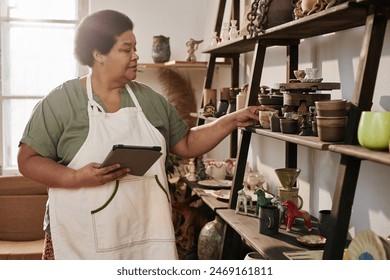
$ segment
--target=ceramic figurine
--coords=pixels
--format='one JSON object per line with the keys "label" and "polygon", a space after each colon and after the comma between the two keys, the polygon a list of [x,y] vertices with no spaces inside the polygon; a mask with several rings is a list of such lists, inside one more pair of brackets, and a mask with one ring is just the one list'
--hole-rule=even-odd
{"label": "ceramic figurine", "polygon": [[198,45],[204,41],[202,40],[195,40],[191,38],[190,40],[186,42],[187,50],[188,55],[187,53],[186,61],[196,62],[197,58],[196,60],[195,52],[198,48]]}
{"label": "ceramic figurine", "polygon": [[259,210],[260,206],[269,205],[273,202],[272,201],[273,197],[267,198],[265,194],[265,191],[260,188],[259,188],[253,193],[257,195],[256,210],[256,217],[259,213]]}
{"label": "ceramic figurine", "polygon": [[229,32],[229,22],[224,22],[222,26],[221,36],[219,37],[221,37],[221,41],[224,42],[228,41],[230,37]]}
{"label": "ceramic figurine", "polygon": [[230,40],[235,39],[238,37],[238,32],[236,24],[237,24],[237,20],[230,20],[231,24],[229,34],[229,38]]}
{"label": "ceramic figurine", "polygon": [[218,38],[219,40],[217,33],[218,32],[214,32],[210,43],[210,46],[216,46],[218,43]]}
{"label": "ceramic figurine", "polygon": [[244,213],[247,214],[248,206],[247,208],[248,201],[249,203],[250,210],[254,210],[252,208],[252,198],[251,196],[246,194],[243,188],[237,192],[238,194],[236,207],[235,212],[238,213],[243,206],[244,210]]}
{"label": "ceramic figurine", "polygon": [[284,202],[283,201],[282,205],[287,207],[287,211],[286,230],[290,232],[293,223],[296,218],[303,218],[305,221],[305,225],[309,232],[310,231],[312,230],[312,224],[311,226],[310,216],[308,212],[304,210],[299,210],[295,203],[291,200],[288,200]]}

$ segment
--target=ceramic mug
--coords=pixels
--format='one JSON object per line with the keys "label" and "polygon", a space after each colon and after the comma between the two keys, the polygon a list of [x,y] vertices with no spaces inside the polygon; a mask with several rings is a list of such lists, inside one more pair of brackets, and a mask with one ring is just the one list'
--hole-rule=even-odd
{"label": "ceramic mug", "polygon": [[273,114],[275,112],[271,111],[259,111],[259,119],[260,125],[264,128],[269,129],[270,127],[270,118]]}
{"label": "ceramic mug", "polygon": [[223,161],[214,161],[209,164],[206,169],[206,174],[207,174],[213,178],[216,179],[225,179],[227,172],[226,174],[227,163]]}
{"label": "ceramic mug", "polygon": [[361,115],[358,127],[358,140],[360,145],[367,148],[372,149],[382,150],[387,149],[389,144],[390,138],[390,112],[379,112],[363,111]]}
{"label": "ceramic mug", "polygon": [[262,234],[269,235],[273,235],[278,233],[279,225],[279,210],[277,206],[271,205],[262,205],[264,206],[260,206],[260,213],[259,232]]}
{"label": "ceramic mug", "polygon": [[320,210],[319,213],[318,227],[319,235],[320,235],[326,238],[330,229],[331,210]]}
{"label": "ceramic mug", "polygon": [[289,200],[291,200],[297,205],[298,209],[301,209],[303,205],[303,201],[302,197],[298,195],[299,188],[294,187],[294,188],[289,189],[279,188],[278,191],[278,195],[280,198],[282,202]]}

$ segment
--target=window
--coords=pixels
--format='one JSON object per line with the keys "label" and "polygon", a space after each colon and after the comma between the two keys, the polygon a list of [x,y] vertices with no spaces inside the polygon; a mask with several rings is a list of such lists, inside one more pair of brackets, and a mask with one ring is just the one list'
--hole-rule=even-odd
{"label": "window", "polygon": [[58,85],[64,81],[85,74],[86,69],[80,69],[73,55],[73,40],[76,26],[85,15],[87,10],[86,4],[88,0],[1,0],[1,23],[0,52],[1,56],[0,97],[1,101],[0,108],[0,123],[2,136],[0,140],[0,165],[5,170],[17,170],[17,159],[18,143],[22,135],[25,126],[36,103]]}

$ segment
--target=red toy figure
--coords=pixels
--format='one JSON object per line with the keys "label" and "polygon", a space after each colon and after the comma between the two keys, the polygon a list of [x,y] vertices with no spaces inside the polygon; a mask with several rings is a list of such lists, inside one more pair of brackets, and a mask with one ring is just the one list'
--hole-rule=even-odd
{"label": "red toy figure", "polygon": [[293,201],[289,200],[286,201],[282,203],[282,205],[287,207],[287,211],[286,228],[287,231],[290,231],[293,223],[296,218],[302,218],[305,220],[305,224],[306,228],[310,231],[312,230],[312,227],[309,214],[307,211],[303,210],[299,210],[297,206]]}

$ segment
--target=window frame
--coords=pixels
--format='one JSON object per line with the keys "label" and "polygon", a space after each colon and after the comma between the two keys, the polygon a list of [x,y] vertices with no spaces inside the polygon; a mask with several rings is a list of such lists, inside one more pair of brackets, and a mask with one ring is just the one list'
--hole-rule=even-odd
{"label": "window frame", "polygon": [[[9,23],[11,22],[19,23],[17,22],[36,23],[40,23],[52,25],[59,24],[74,24],[75,28],[81,20],[89,13],[89,0],[78,0],[78,4],[77,19],[70,20],[58,19],[42,19],[11,17],[9,16],[9,12],[4,13],[3,6],[0,5],[0,82],[0,175],[14,175],[19,174],[17,167],[7,166],[7,159],[5,158],[10,152],[6,151],[5,129],[7,125],[7,121],[4,117],[4,113],[7,109],[4,104],[10,100],[27,100],[40,99],[44,96],[24,95],[12,95],[8,92],[3,92],[3,71],[4,67],[3,63],[7,63],[8,57],[5,57],[6,53],[4,53],[4,44],[7,39],[4,35],[3,22]],[[77,73],[80,76],[88,74],[88,67],[77,64]]]}

